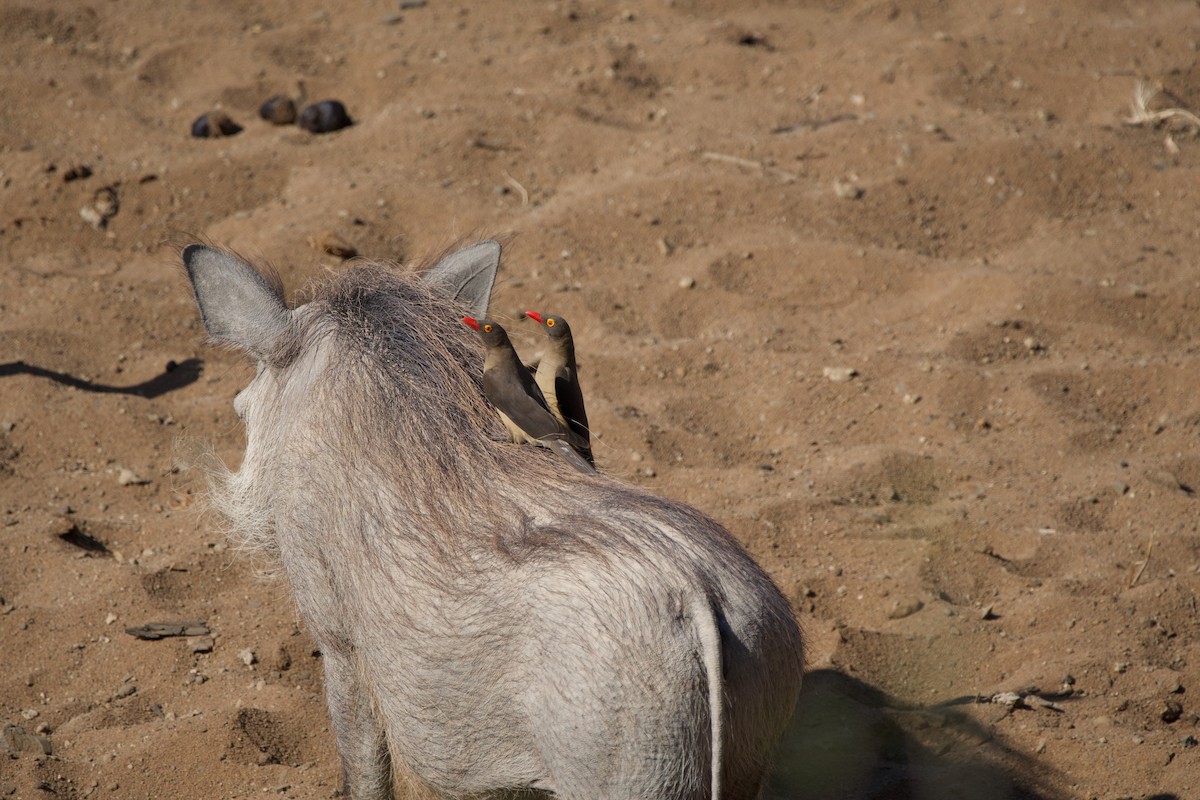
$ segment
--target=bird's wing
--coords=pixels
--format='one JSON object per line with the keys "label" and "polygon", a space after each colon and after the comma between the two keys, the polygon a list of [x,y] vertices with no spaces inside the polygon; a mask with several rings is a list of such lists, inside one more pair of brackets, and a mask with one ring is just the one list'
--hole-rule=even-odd
{"label": "bird's wing", "polygon": [[[486,395],[491,403],[531,437],[539,440],[552,435],[565,435],[566,431],[549,410],[540,390],[525,371],[524,376],[515,370],[498,368],[485,371],[483,378],[483,387]],[[525,369],[517,364],[518,369]]]}
{"label": "bird's wing", "polygon": [[582,455],[566,441],[560,438],[542,440],[552,449],[577,470],[582,473],[593,474],[597,471],[591,462]]}

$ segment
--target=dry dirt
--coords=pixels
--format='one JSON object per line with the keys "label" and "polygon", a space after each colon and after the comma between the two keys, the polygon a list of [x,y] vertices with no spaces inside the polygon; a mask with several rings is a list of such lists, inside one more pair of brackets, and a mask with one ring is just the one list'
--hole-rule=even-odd
{"label": "dry dirt", "polygon": [[[357,2],[340,8],[311,0],[207,3],[3,0],[0,25],[0,698],[1,751],[0,798],[332,798],[339,775],[322,699],[320,663],[283,586],[265,581],[225,546],[189,457],[204,442],[236,465],[243,440],[229,401],[253,371],[236,355],[207,348],[175,249],[195,236],[274,262],[293,291],[341,265],[309,242],[332,233],[368,257],[412,261],[464,237],[512,233],[492,309],[504,319],[532,306],[572,320],[602,469],[698,506],[726,523],[793,598],[810,642],[808,688],[781,756],[776,798],[1188,798],[1200,796],[1199,474],[1200,144],[1187,118],[1125,125],[1139,80],[1160,89],[1150,108],[1200,109],[1199,17],[1195,2],[874,0],[809,2]],[[257,119],[263,98],[300,93],[343,100],[357,124],[323,136]],[[193,653],[193,638],[135,639],[125,628],[158,622],[202,621],[214,637],[211,652]],[[192,139],[192,119],[219,108],[245,128],[229,138]],[[530,324],[514,322],[522,349],[536,347]]]}

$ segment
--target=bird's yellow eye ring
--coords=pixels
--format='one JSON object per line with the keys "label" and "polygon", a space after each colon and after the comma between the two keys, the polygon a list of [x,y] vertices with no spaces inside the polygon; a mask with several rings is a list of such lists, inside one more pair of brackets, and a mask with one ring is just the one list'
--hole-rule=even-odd
{"label": "bird's yellow eye ring", "polygon": [[552,328],[555,324],[555,320],[552,316],[551,318],[547,318],[545,322],[546,326]]}
{"label": "bird's yellow eye ring", "polygon": [[493,326],[489,324],[485,324],[484,327],[484,332],[488,333],[492,332],[492,330]]}

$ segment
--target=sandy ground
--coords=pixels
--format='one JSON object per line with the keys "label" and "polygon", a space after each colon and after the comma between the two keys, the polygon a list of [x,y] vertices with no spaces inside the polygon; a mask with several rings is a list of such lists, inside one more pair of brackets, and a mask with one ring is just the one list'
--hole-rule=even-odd
{"label": "sandy ground", "polygon": [[[779,798],[1186,798],[1200,796],[1198,533],[1200,144],[1187,118],[1125,125],[1140,80],[1159,90],[1148,107],[1200,109],[1199,18],[1195,2],[882,0],[878,2],[416,3],[402,9],[395,0],[193,3],[0,0],[0,687],[0,798],[332,798],[339,774],[322,700],[320,663],[283,586],[264,581],[225,545],[189,456],[205,443],[236,465],[243,440],[229,401],[253,370],[236,355],[207,348],[175,247],[197,236],[273,262],[294,291],[341,265],[309,242],[333,234],[367,257],[412,261],[461,238],[512,233],[492,309],[506,319],[529,307],[562,313],[573,323],[601,468],[697,506],[727,523],[793,599],[810,641],[809,682],[772,791]],[[357,124],[323,136],[258,120],[259,101],[299,92],[344,101]],[[213,638],[208,653],[200,636],[139,641],[126,628],[159,621],[204,623]],[[192,139],[192,119],[219,108],[245,129],[228,138]],[[531,324],[514,322],[520,348],[536,347]]]}

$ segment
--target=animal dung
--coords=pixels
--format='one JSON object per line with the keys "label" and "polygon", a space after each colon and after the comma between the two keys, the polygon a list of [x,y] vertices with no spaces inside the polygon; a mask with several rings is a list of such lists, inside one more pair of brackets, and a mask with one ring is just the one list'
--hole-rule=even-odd
{"label": "animal dung", "polygon": [[294,123],[297,117],[296,103],[289,97],[285,95],[274,95],[263,102],[259,109],[259,117],[275,125],[288,125]]}
{"label": "animal dung", "polygon": [[211,138],[235,135],[244,129],[223,112],[213,111],[201,115],[192,124],[191,133],[194,138]]}
{"label": "animal dung", "polygon": [[310,105],[304,109],[299,118],[299,126],[313,133],[326,133],[342,129],[353,124],[343,104],[336,100],[324,100]]}

